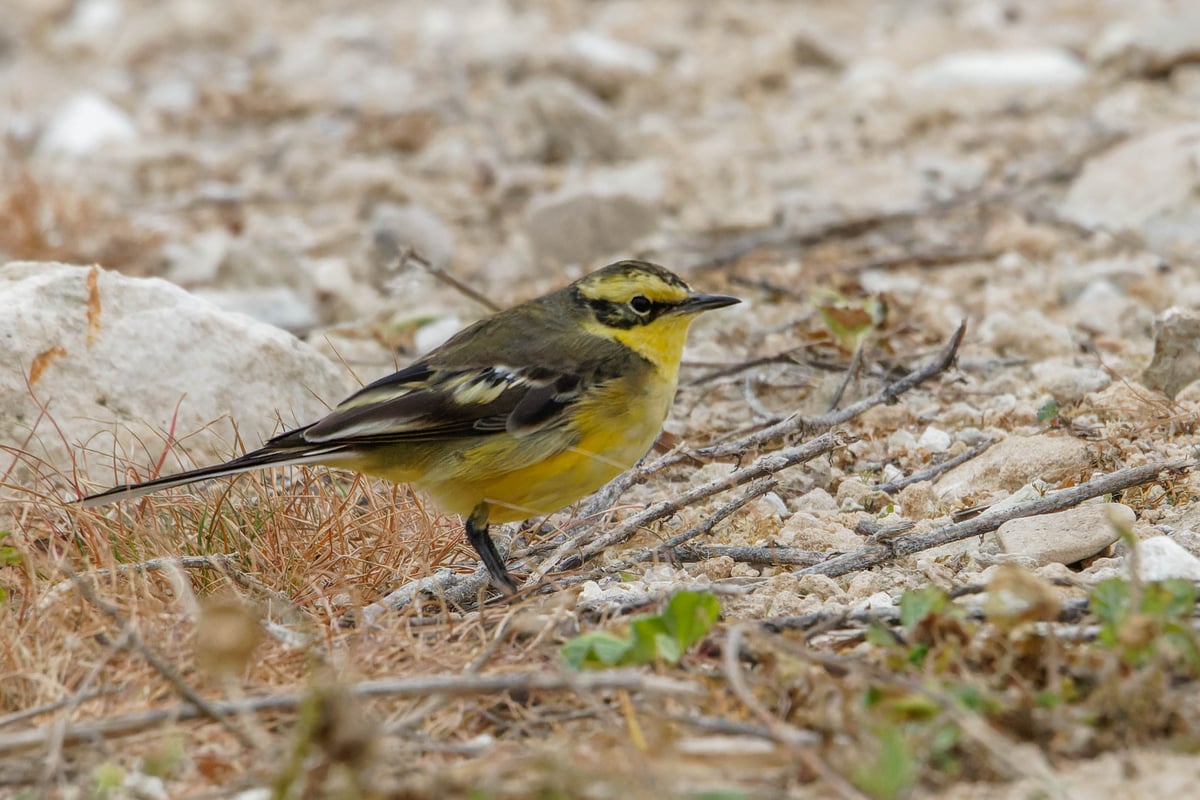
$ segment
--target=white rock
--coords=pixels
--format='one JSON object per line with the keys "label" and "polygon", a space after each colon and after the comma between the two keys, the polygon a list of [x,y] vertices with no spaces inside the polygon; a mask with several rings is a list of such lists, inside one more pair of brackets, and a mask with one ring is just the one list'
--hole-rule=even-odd
{"label": "white rock", "polygon": [[1127,141],[1090,159],[1069,190],[1061,210],[1066,217],[1082,225],[1117,232],[1131,230],[1144,237],[1150,246],[1160,250],[1175,245],[1193,246],[1200,243],[1200,204],[1195,203],[1195,194],[1200,184],[1197,162],[1200,157],[1200,124],[1192,123],[1156,131]]}
{"label": "white rock", "polygon": [[92,92],[77,94],[57,110],[49,122],[37,146],[39,156],[83,156],[110,145],[127,143],[136,140],[139,134],[130,115],[103,96]]}
{"label": "white rock", "polygon": [[64,26],[53,34],[53,42],[60,47],[84,47],[97,52],[107,44],[111,48],[113,37],[121,24],[124,13],[120,0],[79,0],[74,6]]}
{"label": "white rock", "polygon": [[1088,51],[1089,61],[1123,76],[1161,77],[1180,64],[1193,63],[1200,59],[1200,15],[1193,10],[1180,14],[1140,15],[1131,20],[1122,20],[1104,29]]}
{"label": "white rock", "polygon": [[287,331],[299,334],[309,331],[318,324],[318,315],[311,301],[290,286],[284,285],[273,286],[238,287],[226,289],[198,288],[192,291],[195,296],[211,303],[222,311],[245,315],[257,321],[272,325]]}
{"label": "white rock", "polygon": [[1102,390],[1111,383],[1111,378],[1107,372],[1093,365],[1077,366],[1054,359],[1040,362],[1033,366],[1032,372],[1040,387],[1061,403],[1074,403],[1080,401],[1089,393]]}
{"label": "white rock", "polygon": [[589,580],[584,582],[580,587],[577,596],[577,602],[593,602],[602,600],[605,596],[605,592],[596,581]]}
{"label": "white rock", "polygon": [[1076,325],[1081,329],[1096,335],[1112,336],[1114,332],[1124,338],[1133,339],[1143,339],[1150,332],[1154,317],[1153,312],[1142,302],[1131,296],[1109,280],[1094,280],[1083,289],[1072,303]]}
{"label": "white rock", "polygon": [[611,96],[633,81],[652,76],[658,68],[658,58],[650,51],[596,32],[588,31],[577,31],[569,36],[557,58],[564,72],[602,96]]}
{"label": "white rock", "polygon": [[189,240],[168,242],[163,247],[163,255],[166,261],[165,277],[175,283],[185,287],[209,284],[215,281],[222,265],[230,250],[231,235],[224,228],[214,228],[198,234]]}
{"label": "white rock", "polygon": [[775,492],[768,492],[760,499],[776,514],[782,518],[787,516],[790,512],[786,503],[780,495]]}
{"label": "white rock", "polygon": [[1031,309],[1026,309],[1014,315],[1006,311],[996,311],[986,317],[981,326],[981,334],[985,342],[1001,354],[1022,356],[1039,359],[1059,355],[1071,355],[1075,348],[1070,332],[1064,327],[1050,321],[1041,312]]}
{"label": "white rock", "polygon": [[427,353],[446,341],[463,327],[463,321],[455,315],[438,319],[418,328],[414,337],[414,346],[418,354]]}
{"label": "white rock", "polygon": [[164,781],[160,777],[148,775],[137,771],[133,771],[125,774],[122,785],[132,798],[139,800],[169,800],[170,796],[166,790]]}
{"label": "white rock", "polygon": [[196,108],[200,101],[200,93],[196,83],[181,77],[170,77],[151,85],[144,98],[147,105],[160,111],[175,114],[183,114]]}
{"label": "white rock", "polygon": [[1069,435],[1047,434],[1031,436],[1010,436],[999,442],[979,456],[949,471],[936,482],[935,490],[942,501],[951,502],[967,494],[978,495],[1001,489],[1014,492],[1036,479],[1064,472],[1087,468],[1091,461],[1087,444]]}
{"label": "white rock", "polygon": [[944,452],[949,449],[953,441],[951,434],[932,426],[928,426],[917,441],[918,447],[927,451],[934,453]]}
{"label": "white rock", "polygon": [[918,445],[917,439],[911,432],[904,428],[898,428],[889,435],[886,441],[888,453],[904,454],[908,453],[916,449]]}
{"label": "white rock", "polygon": [[973,50],[950,53],[916,69],[911,78],[918,89],[971,87],[984,89],[993,88],[1069,88],[1082,82],[1087,76],[1087,68],[1080,60],[1067,51],[1053,48],[1031,48],[1007,50]]}
{"label": "white rock", "polygon": [[995,538],[1003,553],[1027,559],[1038,566],[1050,563],[1072,564],[1098,553],[1119,539],[1119,533],[1113,521],[1114,517],[1122,524],[1131,526],[1136,518],[1132,508],[1118,504],[1092,503],[1057,513],[1010,520],[1002,525],[995,533]]}
{"label": "white rock", "polygon": [[881,609],[895,607],[895,601],[889,593],[881,591],[872,594],[866,600],[864,608],[869,609]]}
{"label": "white rock", "polygon": [[[1155,536],[1138,543],[1138,572],[1141,579],[1147,581],[1160,581],[1176,578],[1200,582],[1200,559],[1167,536]],[[1127,558],[1126,565],[1130,563]]]}
{"label": "white rock", "polygon": [[[353,384],[343,370],[283,330],[223,311],[163,280],[130,278],[108,271],[60,264],[25,262],[0,266],[0,347],[10,368],[0,371],[0,443],[22,447],[51,467],[103,485],[126,476],[113,468],[112,455],[141,467],[145,476],[160,457],[167,430],[177,439],[187,438],[187,450],[171,450],[162,468],[172,470],[224,460],[235,452],[235,429],[248,448],[256,446],[280,427],[313,420],[346,395]],[[47,403],[57,432],[49,436],[38,403]],[[21,468],[15,482],[29,478],[29,469]]]}
{"label": "white rock", "polygon": [[1172,398],[1182,389],[1200,376],[1200,312],[1172,307],[1154,321],[1154,356],[1142,375],[1141,382],[1150,387],[1160,390]]}
{"label": "white rock", "polygon": [[824,489],[819,487],[809,491],[796,500],[797,511],[824,512],[833,512],[837,510],[838,506],[837,500]]}

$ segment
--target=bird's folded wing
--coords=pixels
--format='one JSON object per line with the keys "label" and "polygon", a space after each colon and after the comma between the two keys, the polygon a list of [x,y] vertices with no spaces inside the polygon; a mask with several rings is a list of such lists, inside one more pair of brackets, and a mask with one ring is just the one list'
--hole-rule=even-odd
{"label": "bird's folded wing", "polygon": [[495,366],[467,369],[443,369],[419,363],[362,388],[319,422],[297,431],[309,443],[367,445],[503,433],[523,435],[562,423],[569,408],[580,396],[582,377],[538,367],[514,368]]}

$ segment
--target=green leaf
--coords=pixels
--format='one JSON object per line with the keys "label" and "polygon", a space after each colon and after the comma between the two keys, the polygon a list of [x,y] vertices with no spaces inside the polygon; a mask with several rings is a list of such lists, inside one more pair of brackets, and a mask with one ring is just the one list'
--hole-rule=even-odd
{"label": "green leaf", "polygon": [[1036,417],[1039,423],[1043,423],[1054,420],[1059,416],[1060,410],[1060,405],[1055,399],[1051,398],[1038,409]]}
{"label": "green leaf", "polygon": [[930,719],[937,715],[942,707],[934,700],[926,695],[913,692],[893,697],[889,702],[889,709],[898,720],[907,721],[918,721]]}
{"label": "green leaf", "polygon": [[23,557],[21,551],[14,546],[9,544],[5,544],[5,540],[11,536],[11,531],[0,531],[0,567],[11,566],[19,566],[23,561]]}
{"label": "green leaf", "polygon": [[670,664],[678,663],[683,654],[684,650],[678,639],[666,633],[657,634],[654,640],[656,654],[658,658]]}
{"label": "green leaf", "polygon": [[121,787],[124,781],[125,774],[121,767],[111,762],[105,762],[93,768],[92,777],[93,796],[100,798],[106,798],[114,795]]}
{"label": "green leaf", "polygon": [[1191,616],[1197,600],[1197,593],[1195,585],[1190,581],[1183,579],[1168,579],[1156,585],[1160,599],[1163,616],[1167,619],[1174,620],[1184,619]]}
{"label": "green leaf", "polygon": [[1093,590],[1089,598],[1090,611],[1103,622],[1110,626],[1117,626],[1129,615],[1129,586],[1125,580],[1113,578],[1100,582]]}
{"label": "green leaf", "polygon": [[899,726],[887,726],[876,732],[880,745],[873,764],[863,766],[855,774],[854,783],[871,797],[880,800],[892,800],[904,796],[917,780],[917,764],[904,733]]}
{"label": "green leaf", "polygon": [[673,635],[682,650],[686,650],[705,636],[719,617],[721,608],[718,598],[710,592],[682,591],[672,597],[662,615],[666,630]]}
{"label": "green leaf", "polygon": [[680,660],[687,649],[705,636],[720,614],[720,603],[711,592],[679,592],[671,599],[661,614],[636,617],[629,622],[629,634],[624,638],[601,632],[583,634],[565,643],[559,651],[567,665],[575,669],[614,666],[641,665],[663,662],[674,664]]}
{"label": "green leaf", "polygon": [[630,631],[632,638],[631,647],[624,663],[636,665],[650,664],[655,663],[658,657],[658,636],[668,634],[662,617],[655,615],[635,618],[630,625]]}
{"label": "green leaf", "polygon": [[903,626],[910,629],[924,619],[943,610],[949,602],[947,594],[939,588],[931,586],[916,590],[904,592],[900,599],[900,619]]}
{"label": "green leaf", "polygon": [[887,648],[895,647],[898,643],[892,633],[885,627],[877,622],[872,621],[868,626],[865,633],[865,638],[866,642],[880,647]]}
{"label": "green leaf", "polygon": [[631,642],[600,631],[595,631],[582,634],[568,641],[560,648],[560,653],[567,665],[576,670],[592,667],[612,666],[622,662],[631,647]]}

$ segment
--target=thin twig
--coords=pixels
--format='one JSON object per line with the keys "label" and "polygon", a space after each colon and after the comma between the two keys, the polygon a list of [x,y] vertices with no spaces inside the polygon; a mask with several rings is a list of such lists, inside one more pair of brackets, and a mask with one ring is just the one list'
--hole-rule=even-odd
{"label": "thin twig", "polygon": [[[508,636],[513,618],[520,610],[514,606],[506,614],[489,637],[484,647],[460,672],[464,675],[477,675],[496,653]],[[438,709],[444,706],[449,700],[449,694],[437,694],[425,698],[415,708],[411,709],[399,719],[389,723],[383,729],[384,734],[395,734],[411,728],[423,720],[428,718]]]}
{"label": "thin twig", "polygon": [[778,481],[771,476],[752,483],[744,494],[724,505],[702,522],[660,544],[650,547],[605,566],[605,572],[617,572],[662,555],[671,553],[674,549],[697,537],[711,533],[714,527],[754,500],[778,487]]}
{"label": "thin twig", "polygon": [[750,466],[735,470],[727,476],[715,479],[683,493],[672,499],[659,502],[624,520],[611,530],[583,542],[569,540],[562,545],[534,571],[527,583],[538,583],[550,572],[574,568],[602,553],[606,549],[629,539],[644,526],[674,514],[683,508],[714,495],[811,460],[845,445],[848,438],[837,432],[829,432],[802,444],[763,455]]}
{"label": "thin twig", "polygon": [[946,345],[925,364],[875,393],[844,408],[817,417],[807,418],[794,415],[776,424],[739,439],[689,452],[688,456],[701,459],[718,458],[743,454],[748,450],[759,447],[778,439],[798,433],[828,430],[858,416],[873,407],[894,402],[898,397],[949,368],[953,363],[966,332],[967,322],[963,320]]}
{"label": "thin twig", "polygon": [[52,702],[14,712],[0,717],[0,728],[15,724],[37,716],[54,712],[69,707],[73,708],[84,703],[97,698],[119,693],[125,689],[121,686],[104,686],[77,692],[71,695]]}
{"label": "thin twig", "polygon": [[1076,486],[1049,493],[1043,497],[980,516],[963,522],[951,523],[922,534],[896,537],[885,544],[868,544],[853,552],[838,556],[816,565],[799,570],[799,574],[821,574],[834,577],[871,568],[892,559],[993,531],[1009,520],[1052,513],[1073,507],[1088,499],[1120,491],[1157,480],[1164,473],[1182,472],[1198,464],[1192,459],[1177,459],[1123,469]]}
{"label": "thin twig", "polygon": [[408,263],[415,263],[432,276],[477,303],[495,313],[503,309],[490,299],[453,276],[443,269],[436,267],[417,251],[410,247],[402,249],[396,256],[395,263],[399,266]]}
{"label": "thin twig", "polygon": [[866,336],[858,342],[842,380],[829,404],[829,411],[834,413],[840,404],[846,390],[856,377],[862,366],[866,344]]}
{"label": "thin twig", "polygon": [[[613,670],[593,673],[575,673],[525,672],[480,676],[471,675],[427,676],[361,682],[347,688],[347,695],[354,697],[420,697],[434,695],[467,696],[507,692],[560,691],[591,692],[623,689],[643,693],[704,697],[707,691],[695,683],[635,671]],[[213,715],[188,702],[168,708],[143,711],[90,721],[71,726],[65,731],[64,742],[73,743],[133,734],[174,721],[186,721]],[[294,711],[306,701],[307,693],[283,693],[229,701],[214,701],[208,706],[220,716],[239,715],[269,711]],[[45,729],[35,728],[0,736],[0,755],[46,745],[49,734]]]}
{"label": "thin twig", "polygon": [[975,458],[987,450],[999,440],[989,439],[981,444],[956,456],[952,457],[926,469],[897,480],[876,485],[873,489],[890,494],[917,483],[931,480],[959,465]]}
{"label": "thin twig", "polygon": [[673,555],[681,561],[689,562],[700,561],[727,556],[737,562],[765,566],[807,566],[821,562],[829,558],[829,553],[790,547],[768,546],[740,546],[697,544],[673,550]]}

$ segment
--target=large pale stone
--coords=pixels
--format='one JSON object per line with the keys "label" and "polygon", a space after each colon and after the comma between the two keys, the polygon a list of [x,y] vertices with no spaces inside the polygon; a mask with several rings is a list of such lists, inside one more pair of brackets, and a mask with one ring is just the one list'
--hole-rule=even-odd
{"label": "large pale stone", "polygon": [[1131,230],[1142,236],[1152,248],[1166,248],[1174,245],[1193,246],[1200,242],[1200,208],[1194,200],[1200,180],[1197,162],[1200,157],[1200,124],[1191,123],[1161,130],[1127,141],[1089,160],[1070,188],[1062,210],[1065,216],[1085,226],[1117,232]]}
{"label": "large pale stone", "polygon": [[1087,444],[1066,434],[1047,434],[1031,436],[1011,436],[998,443],[976,458],[946,473],[935,485],[935,491],[943,501],[950,502],[969,494],[979,496],[1001,489],[1013,492],[1037,478],[1052,482],[1062,473],[1079,470],[1087,466],[1089,458]]}
{"label": "large pale stone", "polygon": [[1092,503],[1061,512],[1011,520],[1000,526],[995,535],[1002,552],[1011,555],[1022,556],[1038,566],[1052,563],[1069,564],[1094,556],[1119,539],[1117,524],[1131,527],[1135,519],[1135,511],[1121,504]]}
{"label": "large pale stone", "polygon": [[240,314],[225,312],[164,280],[130,278],[104,269],[27,261],[0,266],[0,403],[0,443],[23,451],[10,481],[20,483],[56,473],[103,485],[126,477],[112,458],[140,466],[146,477],[165,451],[164,472],[225,460],[244,448],[256,447],[278,429],[314,419],[353,388],[344,370],[286,332]]}
{"label": "large pale stone", "polygon": [[1165,536],[1157,536],[1141,541],[1138,545],[1138,571],[1140,579],[1148,581],[1160,581],[1170,579],[1182,579],[1200,582],[1200,560],[1172,539]]}

